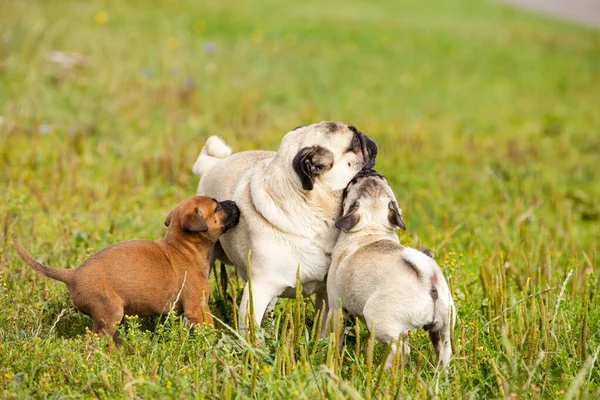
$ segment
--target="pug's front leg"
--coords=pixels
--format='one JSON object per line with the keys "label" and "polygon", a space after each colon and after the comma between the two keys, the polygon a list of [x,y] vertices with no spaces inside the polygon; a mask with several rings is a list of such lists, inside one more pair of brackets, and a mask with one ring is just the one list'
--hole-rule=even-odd
{"label": "pug's front leg", "polygon": [[[252,298],[253,308],[252,312],[254,319],[255,327],[260,327],[264,315],[267,308],[274,298],[277,298],[279,294],[283,291],[284,287],[280,285],[275,285],[271,282],[260,279],[252,279]],[[245,333],[247,327],[250,310],[250,293],[249,284],[246,283],[240,305],[239,312],[238,326],[241,333]]]}

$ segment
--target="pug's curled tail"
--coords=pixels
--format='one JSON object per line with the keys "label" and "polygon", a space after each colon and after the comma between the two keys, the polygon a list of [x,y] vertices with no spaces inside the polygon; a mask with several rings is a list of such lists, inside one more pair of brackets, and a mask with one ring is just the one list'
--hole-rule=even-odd
{"label": "pug's curled tail", "polygon": [[410,248],[405,248],[402,253],[402,259],[415,271],[417,275],[427,286],[432,300],[433,310],[431,322],[422,327],[429,331],[430,338],[435,350],[437,359],[439,365],[448,365],[452,354],[451,338],[456,319],[456,311],[450,290],[439,266],[429,254]]}
{"label": "pug's curled tail", "polygon": [[19,255],[31,269],[50,278],[69,284],[73,281],[73,270],[69,269],[56,269],[52,268],[40,263],[32,258],[25,250],[21,245],[17,236],[13,236],[14,245]]}
{"label": "pug's curled tail", "polygon": [[232,150],[219,136],[210,136],[207,140],[198,157],[192,169],[193,173],[199,177],[202,177],[206,172],[210,170],[215,163],[219,160],[227,157],[232,154]]}
{"label": "pug's curled tail", "polygon": [[[430,294],[435,304],[435,310],[434,321],[440,327],[448,324],[453,330],[456,317],[456,311],[449,287],[443,276],[439,266],[429,254],[415,249],[406,247],[401,254],[403,261],[414,270],[418,277],[428,284],[430,288]],[[431,255],[433,252],[428,251]]]}

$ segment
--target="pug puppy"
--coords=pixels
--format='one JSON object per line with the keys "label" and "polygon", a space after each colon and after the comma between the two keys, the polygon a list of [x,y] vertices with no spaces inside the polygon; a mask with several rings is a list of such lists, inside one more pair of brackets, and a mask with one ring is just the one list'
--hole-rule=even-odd
{"label": "pug puppy", "polygon": [[450,338],[455,318],[454,304],[447,284],[438,265],[431,256],[432,252],[423,252],[401,245],[395,232],[398,228],[406,229],[395,197],[385,178],[374,171],[365,171],[350,182],[345,192],[343,207],[343,216],[334,224],[342,231],[333,250],[332,261],[327,280],[327,290],[331,307],[327,320],[333,320],[334,333],[338,331],[340,303],[344,322],[348,313],[364,317],[368,329],[372,329],[377,341],[391,345],[391,352],[386,362],[386,368],[390,367],[399,346],[404,355],[408,355],[411,349],[399,338],[415,327],[428,330],[440,366],[448,364],[452,352]]}
{"label": "pug puppy", "polygon": [[[326,277],[331,259],[331,253],[339,232],[334,225],[340,215],[343,192],[349,181],[360,171],[374,166],[378,148],[374,141],[352,126],[337,122],[322,122],[296,128],[283,136],[278,152],[262,151],[248,151],[232,154],[229,146],[216,136],[208,139],[193,168],[194,173],[201,178],[197,193],[207,196],[233,199],[241,210],[241,218],[237,228],[223,235],[213,250],[213,259],[218,258],[225,263],[235,265],[240,276],[247,280],[248,260],[252,281],[255,324],[260,325],[267,307],[273,307],[279,296],[295,297],[296,274],[299,267],[304,296],[317,293],[317,308],[326,307]],[[249,288],[246,284],[239,309],[239,328],[244,330],[249,303]]]}

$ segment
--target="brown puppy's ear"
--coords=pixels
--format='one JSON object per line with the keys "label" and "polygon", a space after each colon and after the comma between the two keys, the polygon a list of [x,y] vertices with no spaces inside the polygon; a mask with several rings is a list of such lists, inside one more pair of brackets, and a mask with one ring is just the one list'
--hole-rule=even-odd
{"label": "brown puppy's ear", "polygon": [[402,217],[399,210],[397,205],[394,201],[390,201],[389,204],[389,211],[388,218],[390,223],[397,226],[403,230],[406,230],[406,227],[402,219]]}
{"label": "brown puppy's ear", "polygon": [[346,233],[354,227],[360,220],[360,216],[358,210],[360,205],[357,201],[348,211],[348,213],[340,218],[335,224],[336,227]]}
{"label": "brown puppy's ear", "polygon": [[171,211],[167,216],[165,221],[164,223],[166,227],[170,227],[169,226],[171,222],[173,211]]}
{"label": "brown puppy's ear", "polygon": [[306,147],[300,150],[293,159],[293,168],[298,175],[302,184],[303,190],[312,190],[314,186],[314,180],[316,176],[332,167],[334,160],[333,154],[330,150],[318,145],[314,145],[310,147]]}
{"label": "brown puppy's ear", "polygon": [[185,216],[182,222],[183,229],[189,232],[195,233],[206,232],[208,231],[208,227],[200,211],[196,210],[195,212],[189,213]]}

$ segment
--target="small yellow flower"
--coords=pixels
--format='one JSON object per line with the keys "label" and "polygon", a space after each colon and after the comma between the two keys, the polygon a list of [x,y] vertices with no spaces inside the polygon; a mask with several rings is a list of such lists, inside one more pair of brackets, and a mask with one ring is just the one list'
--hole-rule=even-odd
{"label": "small yellow flower", "polygon": [[261,30],[259,29],[255,29],[251,34],[251,39],[252,43],[257,44],[258,44],[262,43],[263,39],[263,34]]}
{"label": "small yellow flower", "polygon": [[170,380],[168,380],[166,384],[166,388],[169,389],[171,388],[172,384]]}
{"label": "small yellow flower", "polygon": [[270,365],[266,365],[262,367],[261,372],[263,374],[269,374],[267,373],[271,372],[272,368]]}
{"label": "small yellow flower", "polygon": [[178,39],[172,36],[171,36],[167,38],[166,44],[169,49],[174,50],[180,47],[180,43]]}
{"label": "small yellow flower", "polygon": [[110,18],[108,13],[104,11],[101,11],[96,13],[94,18],[96,23],[99,25],[103,25],[109,22]]}
{"label": "small yellow flower", "polygon": [[198,20],[193,23],[193,29],[195,32],[200,34],[206,31],[207,25],[205,21],[201,20]]}

